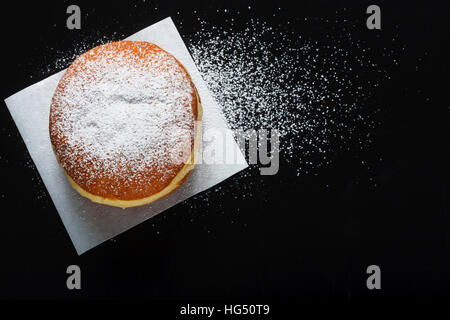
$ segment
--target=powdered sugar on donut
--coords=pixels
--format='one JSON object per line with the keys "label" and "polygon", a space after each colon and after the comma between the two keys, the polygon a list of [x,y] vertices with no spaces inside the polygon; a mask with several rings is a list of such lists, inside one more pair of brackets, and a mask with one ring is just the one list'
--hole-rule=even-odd
{"label": "powdered sugar on donut", "polygon": [[[155,45],[143,42],[124,41],[108,44],[95,48],[79,57],[71,66],[61,80],[53,98],[50,120],[50,131],[55,150],[63,166],[75,182],[89,189],[93,193],[101,196],[112,195],[120,199],[137,198],[149,195],[159,191],[171,181],[189,158],[194,134],[193,130],[195,117],[192,106],[196,99],[195,89],[187,73],[175,58]],[[177,157],[182,152],[183,158]]]}

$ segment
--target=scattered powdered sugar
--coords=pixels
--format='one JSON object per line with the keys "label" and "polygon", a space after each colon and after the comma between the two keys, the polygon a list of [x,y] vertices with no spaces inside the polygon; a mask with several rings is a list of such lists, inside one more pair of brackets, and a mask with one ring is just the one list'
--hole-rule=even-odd
{"label": "scattered powdered sugar", "polygon": [[157,47],[147,43],[125,42],[115,42],[96,48],[79,57],[71,66],[62,79],[53,99],[51,118],[54,130],[51,137],[63,142],[57,145],[56,151],[64,168],[89,186],[95,187],[107,181],[102,187],[119,196],[121,191],[116,185],[142,186],[144,193],[159,191],[160,185],[154,186],[156,177],[148,179],[150,173],[157,173],[162,184],[170,182],[188,158],[181,159],[176,157],[181,151],[190,150],[185,156],[189,157],[193,138],[194,118],[191,106],[196,97],[193,85],[184,69],[173,57]]}
{"label": "scattered powdered sugar", "polygon": [[343,22],[343,32],[336,31],[334,35],[327,34],[323,40],[301,34],[301,29],[289,28],[286,22],[282,26],[251,18],[244,27],[234,28],[231,19],[226,26],[218,26],[200,19],[200,30],[190,36],[188,46],[200,71],[219,103],[232,129],[277,129],[281,135],[280,140],[281,157],[284,161],[297,164],[299,174],[330,163],[334,154],[340,150],[348,150],[352,144],[364,149],[371,141],[371,131],[377,124],[374,115],[379,108],[368,108],[366,102],[387,75],[386,71],[373,60],[369,46],[364,45],[363,41],[352,38],[351,30],[353,26]]}
{"label": "scattered powdered sugar", "polygon": [[[367,34],[364,22],[346,18],[345,12],[336,12],[336,18],[295,18],[270,21],[263,18],[245,18],[243,12],[228,10],[217,14],[221,18],[212,20],[209,16],[197,14],[197,27],[186,35],[187,45],[203,77],[223,111],[230,127],[237,131],[251,129],[277,129],[280,133],[280,169],[285,173],[274,177],[278,183],[295,184],[306,175],[318,176],[320,169],[329,166],[338,155],[349,154],[361,162],[362,167],[372,171],[364,154],[369,153],[376,133],[380,125],[380,118],[383,108],[382,99],[375,98],[382,90],[383,83],[389,81],[392,67],[397,66],[406,47],[397,40],[396,30],[389,40],[378,33]],[[216,197],[223,199],[257,199],[263,203],[270,201],[274,186],[267,177],[261,176],[257,164],[238,174],[231,180],[194,197],[200,200],[185,203],[184,219],[192,223],[199,215],[205,219],[209,214],[222,215],[233,224],[233,214],[239,214],[239,207],[220,201],[210,200]],[[177,19],[177,26],[183,30],[186,23]],[[369,44],[364,38],[376,39]]]}

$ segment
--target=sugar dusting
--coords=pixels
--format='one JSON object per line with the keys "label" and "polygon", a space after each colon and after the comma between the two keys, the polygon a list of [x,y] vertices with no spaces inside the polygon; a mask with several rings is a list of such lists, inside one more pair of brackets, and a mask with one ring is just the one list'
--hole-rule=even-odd
{"label": "sugar dusting", "polygon": [[[152,45],[134,42],[119,42],[102,46],[81,56],[74,62],[60,82],[61,90],[57,90],[53,98],[51,118],[52,126],[52,141],[64,141],[57,145],[56,151],[65,169],[91,190],[98,190],[98,194],[113,194],[119,198],[123,197],[121,186],[138,187],[139,191],[131,191],[143,195],[159,191],[153,180],[158,179],[165,186],[178,172],[180,164],[173,164],[174,152],[191,145],[194,117],[190,108],[194,95],[194,88],[185,71],[172,56]],[[149,172],[156,173],[160,177],[148,178]]]}
{"label": "sugar dusting", "polygon": [[[345,19],[345,11],[342,18],[307,18],[284,20],[279,24],[258,18],[248,19],[246,23],[237,23],[240,12],[225,10],[223,14],[217,11],[219,16],[227,16],[222,24],[199,14],[197,31],[187,35],[187,45],[204,79],[220,105],[231,128],[236,130],[259,129],[277,129],[280,133],[280,169],[293,174],[284,174],[276,181],[292,184],[308,175],[316,176],[342,154],[351,154],[370,172],[370,166],[363,156],[371,147],[374,134],[379,126],[382,107],[378,99],[374,99],[383,83],[391,78],[386,66],[398,66],[400,52],[406,51],[393,35],[392,46],[375,48],[358,35],[364,22]],[[232,224],[234,215],[239,214],[239,207],[226,205],[228,201],[248,199],[250,204],[254,198],[263,203],[271,200],[271,191],[274,187],[267,178],[259,175],[258,165],[254,165],[227,182],[196,196],[200,201],[186,203],[187,214],[183,215],[184,222],[193,223],[199,215],[203,220],[214,212],[216,217],[225,213],[224,219]],[[312,35],[307,30],[311,27],[322,31]],[[210,201],[216,196],[227,201]],[[177,26],[184,30],[181,20]]]}
{"label": "sugar dusting", "polygon": [[[385,70],[370,59],[370,49],[361,41],[353,39],[346,33],[339,37],[330,37],[322,42],[312,38],[304,37],[294,29],[286,31],[286,24],[282,28],[257,19],[252,19],[242,28],[233,31],[232,23],[227,27],[217,27],[205,21],[200,21],[201,29],[190,37],[189,48],[200,71],[221,106],[230,126],[234,129],[277,129],[281,135],[281,156],[284,161],[297,164],[298,174],[305,173],[331,162],[334,154],[340,150],[349,149],[351,144],[356,144],[359,148],[363,148],[371,143],[371,130],[378,124],[372,115],[378,110],[368,110],[365,103],[387,75]],[[349,43],[354,47],[349,53]],[[367,74],[373,75],[368,79],[364,79]]]}

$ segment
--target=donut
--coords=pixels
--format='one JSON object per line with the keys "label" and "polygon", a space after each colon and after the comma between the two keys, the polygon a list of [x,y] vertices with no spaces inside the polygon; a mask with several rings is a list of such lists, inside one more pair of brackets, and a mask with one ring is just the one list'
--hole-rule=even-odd
{"label": "donut", "polygon": [[85,197],[97,203],[124,208],[148,204],[170,194],[186,180],[195,165],[201,137],[202,108],[197,90],[187,70],[175,57],[158,46],[149,42],[117,41],[96,47],[79,56],[64,73],[55,90],[50,106],[49,129],[51,143],[57,159],[72,187]]}

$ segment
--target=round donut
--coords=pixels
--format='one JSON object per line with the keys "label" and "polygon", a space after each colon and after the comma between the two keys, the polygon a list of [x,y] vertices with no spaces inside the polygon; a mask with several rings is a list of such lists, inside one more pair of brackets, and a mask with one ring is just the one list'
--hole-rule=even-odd
{"label": "round donut", "polygon": [[49,128],[51,142],[56,156],[70,183],[80,194],[95,202],[124,208],[148,204],[169,194],[184,182],[195,164],[201,133],[202,108],[198,93],[186,69],[176,58],[156,45],[148,42],[118,41],[96,47],[79,56],[64,73],[54,93],[50,107]]}

